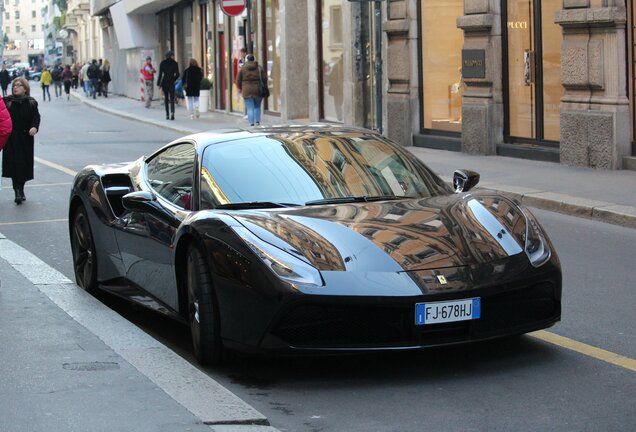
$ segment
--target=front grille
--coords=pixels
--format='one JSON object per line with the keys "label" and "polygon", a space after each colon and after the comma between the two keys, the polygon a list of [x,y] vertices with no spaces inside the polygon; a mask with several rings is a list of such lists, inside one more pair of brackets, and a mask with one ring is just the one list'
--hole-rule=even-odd
{"label": "front grille", "polygon": [[471,339],[485,333],[501,331],[524,325],[530,325],[534,322],[546,320],[558,313],[559,303],[554,297],[554,286],[550,283],[544,283],[503,293],[482,297],[482,314],[479,320],[421,326],[414,325],[415,315],[414,308],[415,302],[396,307],[355,305],[347,306],[328,304],[305,304],[294,307],[279,321],[272,333],[291,346],[299,348],[363,348],[431,345],[456,342]]}
{"label": "front grille", "polygon": [[560,314],[560,302],[555,298],[554,285],[548,281],[526,288],[498,294],[490,296],[482,300],[482,319],[475,323],[477,332],[492,332],[502,328],[511,328],[531,323],[535,321],[543,321]]}

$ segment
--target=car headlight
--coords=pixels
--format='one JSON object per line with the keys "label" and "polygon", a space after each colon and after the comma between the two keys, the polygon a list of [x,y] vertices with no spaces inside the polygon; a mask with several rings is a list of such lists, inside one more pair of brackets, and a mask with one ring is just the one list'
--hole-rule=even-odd
{"label": "car headlight", "polygon": [[262,240],[256,236],[246,228],[233,226],[232,228],[248,246],[266,265],[276,276],[283,280],[292,284],[297,284],[323,286],[324,284],[321,276],[319,270],[300,259]]}
{"label": "car headlight", "polygon": [[539,267],[546,263],[551,258],[551,252],[547,240],[543,231],[535,217],[530,211],[524,208],[522,211],[526,220],[525,243],[524,249],[531,263],[535,267]]}

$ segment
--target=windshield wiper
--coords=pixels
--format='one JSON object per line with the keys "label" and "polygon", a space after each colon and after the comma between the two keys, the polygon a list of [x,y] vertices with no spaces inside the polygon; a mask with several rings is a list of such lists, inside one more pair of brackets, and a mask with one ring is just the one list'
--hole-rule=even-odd
{"label": "windshield wiper", "polygon": [[401,200],[409,197],[403,196],[387,195],[373,196],[369,196],[364,195],[364,196],[335,197],[315,200],[309,201],[304,204],[308,206],[314,205],[346,203],[359,202],[381,201],[396,200]]}
{"label": "windshield wiper", "polygon": [[259,209],[276,208],[295,207],[299,204],[289,203],[282,203],[263,201],[252,201],[250,202],[241,202],[222,204],[218,205],[215,209],[227,209],[231,210],[250,209]]}

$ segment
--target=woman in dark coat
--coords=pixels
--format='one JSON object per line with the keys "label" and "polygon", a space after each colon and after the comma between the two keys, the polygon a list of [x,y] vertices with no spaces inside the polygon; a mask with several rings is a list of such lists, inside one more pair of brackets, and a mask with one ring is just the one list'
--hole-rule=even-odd
{"label": "woman in dark coat", "polygon": [[203,75],[202,69],[198,65],[197,61],[195,59],[191,59],[189,63],[189,67],[185,69],[181,78],[186,95],[187,107],[190,114],[190,118],[199,118],[199,106],[200,86]]}
{"label": "woman in dark coat", "polygon": [[10,114],[13,126],[12,132],[3,150],[2,176],[12,178],[15,195],[15,203],[19,206],[26,198],[24,192],[24,184],[28,181],[33,179],[34,153],[34,136],[38,132],[40,124],[40,116],[37,101],[30,96],[30,88],[26,79],[19,77],[12,82],[12,95],[5,97],[5,103]]}

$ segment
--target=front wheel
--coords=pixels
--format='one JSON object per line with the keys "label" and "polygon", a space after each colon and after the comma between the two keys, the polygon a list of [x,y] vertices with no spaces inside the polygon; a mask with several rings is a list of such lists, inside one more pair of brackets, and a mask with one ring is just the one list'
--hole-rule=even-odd
{"label": "front wheel", "polygon": [[224,350],[220,335],[220,322],[217,303],[215,297],[210,275],[203,256],[199,248],[192,244],[188,250],[187,263],[188,315],[195,355],[199,363],[203,365],[210,364],[218,364],[223,360]]}
{"label": "front wheel", "polygon": [[96,253],[88,216],[85,207],[80,205],[74,214],[71,227],[71,244],[75,277],[78,285],[90,293],[97,288],[97,257]]}

